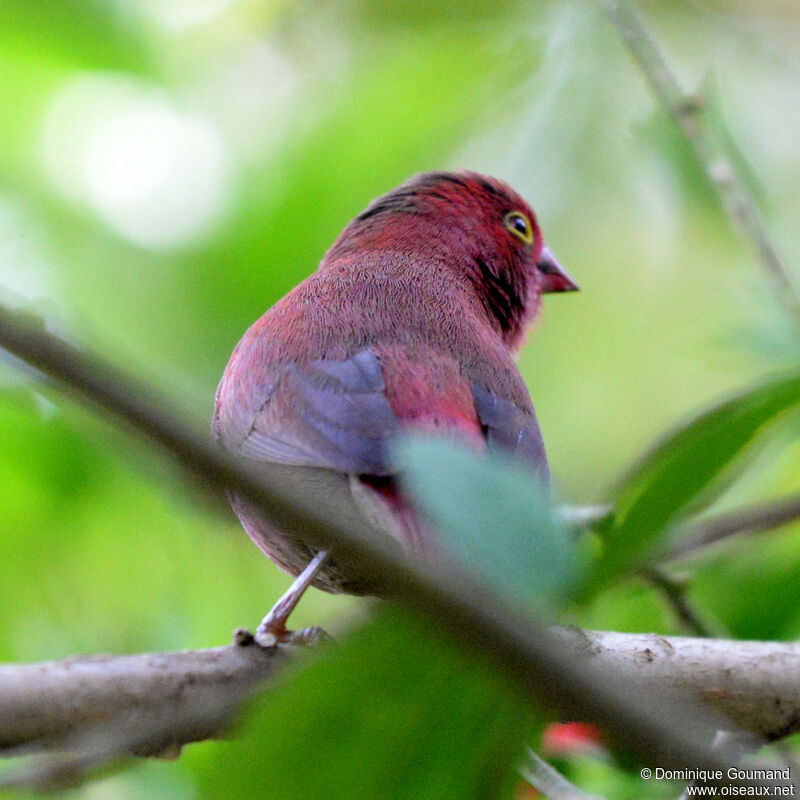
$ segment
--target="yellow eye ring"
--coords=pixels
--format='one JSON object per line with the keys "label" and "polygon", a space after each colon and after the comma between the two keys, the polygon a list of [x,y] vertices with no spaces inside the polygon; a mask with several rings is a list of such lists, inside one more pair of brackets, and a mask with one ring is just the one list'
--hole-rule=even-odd
{"label": "yellow eye ring", "polygon": [[509,232],[525,244],[532,244],[533,240],[533,233],[531,224],[527,216],[521,212],[517,211],[511,211],[504,218],[504,225]]}

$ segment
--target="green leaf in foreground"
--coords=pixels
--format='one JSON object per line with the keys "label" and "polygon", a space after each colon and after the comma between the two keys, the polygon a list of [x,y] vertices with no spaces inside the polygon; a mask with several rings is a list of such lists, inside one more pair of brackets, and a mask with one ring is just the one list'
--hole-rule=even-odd
{"label": "green leaf in foreground", "polygon": [[480,797],[510,798],[524,741],[532,728],[532,716],[525,704],[496,672],[445,640],[438,632],[398,609],[382,607],[371,621],[341,642],[325,647],[295,672],[266,692],[249,714],[245,726],[233,742],[221,743],[201,782],[200,798],[220,800],[260,797],[281,800],[303,798],[393,800],[400,798],[455,800]]}
{"label": "green leaf in foreground", "polygon": [[486,454],[449,439],[411,436],[397,443],[397,459],[403,468],[402,479],[417,505],[435,525],[446,550],[487,585],[517,603],[536,608],[550,607],[562,600],[573,584],[576,570],[573,543],[553,512],[547,492],[534,474],[519,463],[496,453]]}
{"label": "green leaf in foreground", "polygon": [[704,497],[708,498],[709,489],[753,440],[763,427],[781,414],[800,405],[800,374],[794,372],[766,383],[712,408],[668,434],[641,461],[621,483],[617,491],[615,523],[608,532],[605,552],[598,565],[592,586],[605,583],[638,564],[646,550],[654,544],[658,536]]}

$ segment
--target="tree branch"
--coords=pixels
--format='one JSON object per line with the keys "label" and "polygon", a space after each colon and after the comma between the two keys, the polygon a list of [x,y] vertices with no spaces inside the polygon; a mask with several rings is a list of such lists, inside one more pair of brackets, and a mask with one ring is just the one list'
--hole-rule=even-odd
{"label": "tree branch", "polygon": [[730,723],[719,727],[730,730],[735,727],[773,741],[800,730],[800,644],[664,636],[653,634],[628,634],[605,632],[586,632],[570,628],[558,628],[554,633],[578,659],[585,658],[599,669],[614,671],[634,692],[638,686],[661,685],[682,692],[722,713]]}
{"label": "tree branch", "polygon": [[295,648],[283,645],[266,649],[253,645],[251,636],[249,646],[234,645],[212,649],[127,656],[100,655],[25,665],[0,665],[0,750],[21,750],[28,752],[63,747],[64,743],[90,737],[101,728],[113,731],[141,731],[128,742],[133,753],[140,754],[157,754],[171,747],[216,736],[222,732],[241,702],[270,678]]}
{"label": "tree branch", "polygon": [[518,608],[513,608],[471,576],[459,573],[451,564],[446,571],[418,558],[405,557],[393,541],[371,529],[357,510],[335,507],[321,497],[306,497],[297,486],[290,468],[231,459],[210,446],[206,437],[182,425],[180,417],[167,411],[168,404],[143,384],[133,380],[95,356],[90,356],[46,331],[39,320],[0,307],[0,344],[24,361],[75,390],[80,396],[111,412],[176,456],[185,467],[212,487],[234,489],[255,503],[277,526],[319,548],[334,548],[334,557],[367,577],[380,593],[392,596],[422,613],[440,631],[456,638],[468,650],[480,653],[528,691],[533,698],[567,716],[593,722],[647,763],[679,768],[728,769],[733,760],[708,748],[706,733],[708,726],[720,727],[720,722],[673,693],[664,693],[660,685],[651,685],[641,692],[632,692],[629,684],[612,671],[604,671],[575,659],[558,640]]}
{"label": "tree branch", "polygon": [[[155,755],[168,748],[222,734],[244,700],[272,679],[280,667],[296,658],[299,648],[288,644],[263,649],[245,637],[243,643],[210,649],[127,656],[100,655],[33,664],[0,666],[0,749],[30,752],[53,749],[93,731],[142,731],[128,741],[134,753]],[[657,685],[680,691],[729,719],[728,727],[754,733],[770,741],[800,730],[800,644],[753,642],[584,631],[571,628],[555,628],[550,634],[574,662],[613,673],[631,690]]]}
{"label": "tree branch", "polygon": [[770,237],[755,201],[735,165],[709,135],[704,105],[701,99],[687,95],[667,63],[659,46],[648,30],[640,14],[627,0],[602,0],[604,6],[657,99],[661,102],[687,141],[735,227],[750,239],[759,257],[760,262],[777,298],[784,308],[795,329],[800,333],[800,296]]}
{"label": "tree branch", "polygon": [[774,529],[800,519],[800,492],[780,500],[742,509],[737,511],[719,515],[688,526],[669,551],[665,560],[670,561],[678,559],[733,536],[749,532],[762,532]]}

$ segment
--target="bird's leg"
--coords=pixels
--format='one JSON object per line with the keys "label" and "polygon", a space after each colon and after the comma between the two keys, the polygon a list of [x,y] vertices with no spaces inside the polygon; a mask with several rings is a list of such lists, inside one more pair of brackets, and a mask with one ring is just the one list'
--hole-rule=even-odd
{"label": "bird's leg", "polygon": [[306,590],[311,584],[328,557],[328,550],[320,550],[264,618],[257,629],[255,636],[256,642],[263,647],[272,646],[280,641],[285,641],[292,633],[286,629],[287,620]]}

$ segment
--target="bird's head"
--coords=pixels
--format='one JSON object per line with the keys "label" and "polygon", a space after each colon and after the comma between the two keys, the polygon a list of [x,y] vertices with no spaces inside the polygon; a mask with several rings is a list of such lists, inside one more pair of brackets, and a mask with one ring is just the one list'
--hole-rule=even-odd
{"label": "bird's head", "polygon": [[472,284],[492,324],[499,329],[508,346],[514,349],[520,344],[525,330],[539,310],[543,293],[577,290],[577,285],[545,244],[535,216],[528,204],[503,181],[469,171],[420,173],[390,192],[377,198],[347,226],[327,255],[323,265],[337,259],[352,257],[365,250],[391,251],[409,257],[412,263],[448,269]]}

